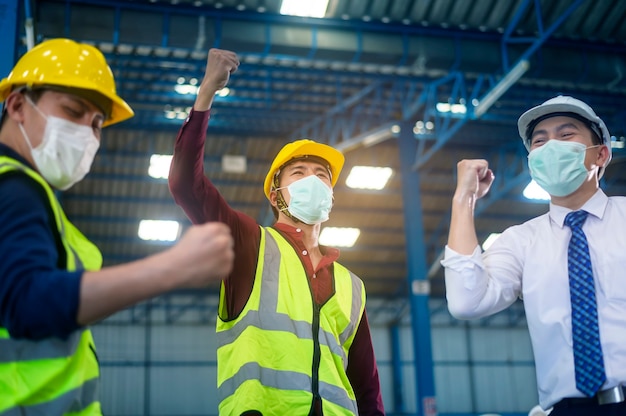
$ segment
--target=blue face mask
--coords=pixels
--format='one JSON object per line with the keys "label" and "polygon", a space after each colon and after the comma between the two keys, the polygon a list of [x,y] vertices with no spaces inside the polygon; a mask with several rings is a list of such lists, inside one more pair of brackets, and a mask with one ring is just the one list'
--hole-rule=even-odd
{"label": "blue face mask", "polygon": [[[329,217],[329,213],[332,207],[332,199],[333,193],[331,188],[315,175],[311,175],[295,181],[286,187],[289,191],[290,197],[289,205],[286,209],[290,214],[304,223],[309,225],[321,223],[327,221]],[[279,190],[284,189],[284,187],[276,189]]]}
{"label": "blue face mask", "polygon": [[575,142],[570,142],[558,140],[548,140],[545,144],[531,151],[528,157],[528,164],[531,176],[542,188],[552,196],[561,197],[569,195],[578,189],[585,181],[590,172],[586,169],[584,162],[587,149],[600,146],[599,145],[587,147],[583,144]]}

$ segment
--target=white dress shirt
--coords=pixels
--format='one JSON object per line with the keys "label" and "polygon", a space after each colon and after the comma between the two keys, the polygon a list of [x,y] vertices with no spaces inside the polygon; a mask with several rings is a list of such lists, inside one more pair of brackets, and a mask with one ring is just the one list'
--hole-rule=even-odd
{"label": "white dress shirt", "polygon": [[[469,319],[487,316],[508,308],[519,296],[523,299],[534,355],[540,404],[545,410],[566,397],[585,397],[576,389],[572,345],[571,314],[567,262],[567,250],[572,230],[563,223],[570,209],[550,204],[548,213],[507,229],[501,235],[483,254],[478,246],[472,255],[462,255],[446,246],[444,261],[448,307],[452,315],[460,319]],[[608,197],[599,189],[594,196],[580,209],[590,212],[582,228],[588,240],[596,290],[600,333],[607,380],[601,390],[626,383],[626,197]]]}

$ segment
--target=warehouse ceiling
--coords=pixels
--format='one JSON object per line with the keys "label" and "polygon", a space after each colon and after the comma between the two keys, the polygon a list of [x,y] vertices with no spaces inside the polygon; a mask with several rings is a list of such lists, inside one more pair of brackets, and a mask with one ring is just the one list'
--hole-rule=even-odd
{"label": "warehouse ceiling", "polygon": [[[410,281],[428,279],[433,297],[444,296],[443,274],[438,262],[446,240],[457,161],[463,158],[489,159],[497,177],[489,197],[477,203],[478,239],[547,211],[547,204],[526,201],[521,192],[530,179],[526,168],[526,152],[517,134],[516,119],[524,110],[558,94],[572,95],[588,102],[606,122],[619,147],[625,134],[626,84],[626,2],[618,0],[480,0],[331,0],[325,19],[279,15],[280,0],[65,1],[39,0],[23,11],[25,20],[32,14],[36,42],[53,37],[67,37],[94,44],[104,52],[116,76],[119,94],[135,109],[135,118],[105,130],[102,147],[90,177],[61,197],[71,220],[102,249],[106,265],[137,259],[163,249],[172,243],[147,243],[136,236],[140,219],[180,220],[187,228],[190,222],[172,200],[165,180],[147,176],[151,154],[171,154],[177,132],[196,96],[176,92],[176,86],[198,83],[202,77],[209,47],[235,50],[242,64],[229,83],[230,95],[216,98],[208,132],[205,156],[205,170],[232,206],[269,225],[272,218],[260,185],[273,157],[286,142],[306,136],[344,150],[347,163],[335,189],[335,206],[327,226],[360,228],[361,233],[354,247],[341,249],[340,261],[364,279],[370,297],[389,300],[392,305],[403,305],[412,288],[420,292],[425,286]],[[344,181],[352,166],[390,166],[395,174],[383,191],[359,191],[348,188]],[[623,153],[616,147],[603,184],[610,195],[626,193]],[[245,156],[245,173],[224,172],[223,155]],[[437,103],[464,104],[467,112],[454,114],[437,111]],[[517,74],[522,75],[509,86],[501,80]],[[17,50],[25,52],[23,35]]]}

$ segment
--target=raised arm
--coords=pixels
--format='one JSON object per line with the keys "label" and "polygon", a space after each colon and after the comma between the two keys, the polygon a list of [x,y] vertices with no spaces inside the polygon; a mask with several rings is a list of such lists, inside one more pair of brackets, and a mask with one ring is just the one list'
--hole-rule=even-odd
{"label": "raised arm", "polygon": [[204,148],[210,108],[212,104],[215,93],[226,85],[232,73],[237,69],[239,62],[236,56],[233,52],[216,49],[211,49],[208,55],[206,72],[200,87],[192,112],[181,128],[176,139],[171,167],[168,179],[170,191],[176,203],[181,206],[192,222],[197,224],[209,221],[219,221],[226,222],[232,225],[233,214],[217,190],[205,175],[204,170]]}
{"label": "raised arm", "polygon": [[476,234],[474,220],[474,213],[476,201],[485,195],[488,191],[494,179],[493,172],[489,168],[486,160],[461,160],[457,165],[457,186],[452,203],[451,219],[448,242],[448,247],[461,254],[469,255],[473,253],[478,244],[478,240]]}

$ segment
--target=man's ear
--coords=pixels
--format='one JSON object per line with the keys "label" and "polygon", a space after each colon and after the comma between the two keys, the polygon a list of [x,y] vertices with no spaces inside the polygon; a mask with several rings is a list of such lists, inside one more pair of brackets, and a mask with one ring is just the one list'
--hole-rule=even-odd
{"label": "man's ear", "polygon": [[609,158],[609,152],[608,145],[601,145],[599,149],[598,156],[596,161],[596,165],[600,167],[605,167]]}
{"label": "man's ear", "polygon": [[271,190],[269,194],[269,200],[270,204],[274,207],[277,207],[277,191],[275,190]]}
{"label": "man's ear", "polygon": [[7,112],[7,117],[19,123],[24,123],[25,116],[24,112],[25,104],[25,97],[21,92],[17,91],[13,91],[5,100],[3,109]]}

